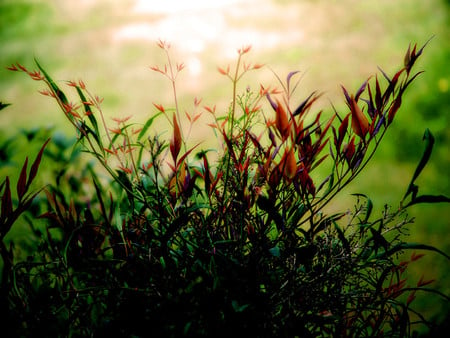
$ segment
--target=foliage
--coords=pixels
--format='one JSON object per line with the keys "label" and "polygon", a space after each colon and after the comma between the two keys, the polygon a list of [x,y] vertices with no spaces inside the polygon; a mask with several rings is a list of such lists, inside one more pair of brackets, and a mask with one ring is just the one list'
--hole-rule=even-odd
{"label": "foliage", "polygon": [[[386,206],[381,215],[374,215],[371,198],[357,193],[354,209],[329,214],[326,209],[337,197],[339,192],[357,177],[371,159],[400,108],[405,91],[420,73],[412,73],[412,67],[425,48],[408,47],[402,68],[391,77],[382,71],[382,78],[368,78],[353,95],[342,87],[348,108],[346,112],[311,114],[311,108],[321,95],[313,93],[295,105],[296,72],[289,73],[284,81],[277,76],[280,88],[261,86],[257,93],[248,89],[239,94],[238,83],[247,72],[259,69],[263,65],[246,63],[244,59],[251,47],[240,48],[235,68],[219,68],[219,72],[231,81],[232,95],[229,110],[221,116],[213,105],[201,107],[201,100],[195,98],[193,111],[183,113],[177,101],[176,78],[185,65],[172,63],[167,42],[159,41],[158,46],[167,54],[167,65],[150,68],[168,78],[174,95],[174,108],[154,102],[155,112],[141,127],[130,122],[130,117],[115,118],[114,127],[108,126],[101,107],[102,99],[89,91],[83,81],[68,81],[78,98],[73,102],[36,60],[38,70],[30,71],[19,63],[10,67],[48,85],[41,93],[54,98],[77,133],[79,145],[102,166],[91,167],[80,177],[72,173],[45,188],[47,205],[40,217],[46,221],[45,231],[40,231],[30,222],[33,234],[39,238],[40,246],[24,261],[14,262],[14,251],[2,242],[1,253],[4,264],[2,278],[2,301],[12,334],[28,335],[36,331],[44,335],[99,336],[110,334],[122,336],[200,336],[241,334],[252,336],[342,336],[346,337],[383,336],[411,336],[417,324],[433,325],[412,308],[417,292],[426,291],[449,300],[446,295],[427,287],[433,280],[406,281],[404,274],[408,266],[422,257],[416,250],[430,250],[448,256],[434,247],[404,241],[412,221],[406,210],[416,203],[450,202],[446,196],[420,195],[416,180],[429,160],[434,141],[430,130],[425,132],[425,151],[397,210]],[[17,202],[12,195],[11,183],[8,176],[1,185],[1,225],[2,240],[15,221],[39,192],[29,192],[47,142],[42,147],[28,174],[26,159],[17,182]],[[218,146],[207,149],[189,143],[189,135],[204,113],[212,119],[211,127],[217,136]],[[172,128],[169,138],[153,126],[159,118],[166,118]],[[74,180],[79,187],[89,180],[89,188],[74,195],[66,185]],[[398,255],[411,249],[410,259],[399,262]]]}

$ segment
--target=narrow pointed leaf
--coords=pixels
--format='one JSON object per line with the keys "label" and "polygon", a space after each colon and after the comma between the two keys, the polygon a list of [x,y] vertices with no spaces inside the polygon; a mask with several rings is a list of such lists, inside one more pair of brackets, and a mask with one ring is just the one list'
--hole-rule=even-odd
{"label": "narrow pointed leaf", "polygon": [[174,161],[174,163],[177,163],[177,158],[181,148],[181,134],[179,125],[176,117],[174,113],[173,118],[173,137],[170,143],[170,149],[172,157]]}
{"label": "narrow pointed leaf", "polygon": [[361,109],[358,105],[355,98],[352,96],[350,99],[350,106],[352,118],[352,128],[355,133],[362,139],[364,139],[367,134],[369,130],[369,123],[367,118],[364,114]]}
{"label": "narrow pointed leaf", "polygon": [[339,226],[336,221],[333,221],[334,226],[336,231],[338,235],[338,237],[347,253],[350,254],[351,250],[350,245],[343,231]]}
{"label": "narrow pointed leaf", "polygon": [[341,87],[345,96],[346,100],[349,105],[351,104],[351,99],[349,94],[348,93],[348,92],[345,87],[341,85]]}
{"label": "narrow pointed leaf", "polygon": [[376,77],[376,84],[375,101],[376,107],[379,113],[383,110],[381,109],[383,104],[381,90],[380,85],[378,79],[378,77]]}
{"label": "narrow pointed leaf", "polygon": [[293,179],[296,174],[297,170],[297,166],[295,157],[294,150],[295,149],[291,148],[287,151],[286,151],[283,157],[284,159],[282,160],[284,164],[283,165],[283,172],[285,176],[289,179]]}
{"label": "narrow pointed leaf", "polygon": [[85,96],[82,91],[80,87],[77,86],[76,89],[79,96],[81,100],[81,102],[83,102],[84,109],[87,116],[91,123],[94,128],[96,136],[97,135],[99,135],[98,124],[94,115],[89,104],[88,104]]}
{"label": "narrow pointed leaf", "polygon": [[1,205],[1,217],[3,218],[7,218],[12,212],[13,211],[11,194],[9,177],[7,176],[5,180],[5,187],[2,198],[1,199],[2,204]]}
{"label": "narrow pointed leaf", "polygon": [[406,205],[405,207],[421,203],[450,203],[450,198],[446,196],[442,195],[421,195],[417,196],[414,196],[411,202]]}
{"label": "narrow pointed leaf", "polygon": [[288,91],[289,91],[290,86],[290,82],[292,78],[295,74],[299,73],[299,71],[291,71],[287,76],[286,80]]}
{"label": "narrow pointed leaf", "polygon": [[290,125],[287,114],[285,110],[279,101],[277,99],[276,120],[276,126],[281,135],[284,141],[289,135],[289,131]]}
{"label": "narrow pointed leaf", "polygon": [[48,143],[49,143],[50,139],[48,139],[43,145],[40,150],[36,158],[31,167],[28,179],[27,186],[28,188],[36,176],[39,166],[41,162],[42,156],[45,148]]}
{"label": "narrow pointed leaf", "polygon": [[390,249],[386,251],[375,256],[375,259],[389,257],[398,252],[405,250],[422,250],[433,251],[438,253],[449,260],[450,260],[450,256],[433,246],[428,245],[419,243],[401,243],[394,246]]}
{"label": "narrow pointed leaf", "polygon": [[0,101],[0,110],[2,110],[8,106],[12,104],[4,103]]}
{"label": "narrow pointed leaf", "polygon": [[57,96],[60,101],[65,104],[68,104],[68,101],[65,95],[59,88],[53,80],[43,68],[35,58],[35,62],[38,67],[43,74],[46,80],[50,86],[51,88]]}
{"label": "narrow pointed leaf", "polygon": [[361,86],[358,90],[356,94],[355,95],[355,99],[357,102],[359,98],[362,93],[363,93],[366,88],[368,81],[367,79]]}
{"label": "narrow pointed leaf", "polygon": [[398,96],[391,107],[388,112],[388,124],[392,123],[393,120],[396,114],[402,103],[402,101],[401,96]]}
{"label": "narrow pointed leaf", "polygon": [[342,121],[340,126],[338,130],[339,131],[338,136],[336,149],[339,154],[340,150],[340,149],[345,136],[347,132],[348,124],[348,122],[350,114],[348,114]]}
{"label": "narrow pointed leaf", "polygon": [[403,199],[405,199],[409,194],[413,192],[413,188],[414,184],[415,181],[422,171],[428,162],[430,158],[432,151],[434,143],[434,138],[432,134],[429,129],[426,129],[424,134],[423,139],[425,142],[425,148],[421,159],[414,173],[410,183]]}
{"label": "narrow pointed leaf", "polygon": [[293,116],[302,115],[311,105],[316,99],[316,97],[314,100],[310,101],[316,93],[314,92],[313,92],[297,107],[293,114]]}
{"label": "narrow pointed leaf", "polygon": [[96,192],[97,198],[100,204],[100,210],[105,220],[105,221],[109,222],[109,221],[108,214],[107,216],[105,205],[102,196],[102,191],[100,186],[98,182],[96,177],[93,177],[93,181]]}
{"label": "narrow pointed leaf", "polygon": [[143,127],[138,136],[138,140],[142,140],[140,139],[146,134],[148,129],[150,128],[154,121],[158,116],[162,114],[162,112],[159,112],[147,120]]}
{"label": "narrow pointed leaf", "polygon": [[404,65],[408,70],[409,72],[409,64],[411,60],[411,44],[409,44],[408,47],[407,51],[404,57]]}
{"label": "narrow pointed leaf", "polygon": [[370,198],[367,198],[366,207],[366,212],[365,216],[364,221],[363,223],[367,223],[370,217],[371,213],[373,209],[373,204]]}
{"label": "narrow pointed leaf", "polygon": [[27,172],[28,160],[28,156],[25,161],[21,171],[19,177],[17,184],[17,192],[19,201],[21,200],[26,191],[26,184]]}

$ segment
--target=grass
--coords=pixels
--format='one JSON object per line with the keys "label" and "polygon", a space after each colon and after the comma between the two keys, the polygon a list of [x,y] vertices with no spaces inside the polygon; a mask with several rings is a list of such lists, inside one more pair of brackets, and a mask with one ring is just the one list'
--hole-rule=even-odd
{"label": "grass", "polygon": [[[299,91],[299,102],[310,92],[317,89],[325,92],[321,105],[329,110],[329,99],[342,109],[343,103],[339,84],[355,91],[365,78],[375,73],[379,64],[388,74],[402,61],[404,48],[411,42],[423,43],[435,34],[417,68],[426,71],[411,89],[395,123],[375,159],[359,182],[349,187],[348,192],[360,192],[371,196],[379,210],[385,202],[395,205],[402,195],[422,151],[421,139],[425,126],[431,129],[437,141],[430,166],[423,173],[421,189],[436,193],[448,194],[450,156],[447,149],[450,140],[448,111],[450,74],[448,63],[450,53],[449,2],[434,0],[364,1],[306,1],[278,1],[259,6],[246,5],[247,12],[224,10],[225,28],[218,40],[207,42],[202,52],[187,52],[180,47],[176,57],[180,62],[198,58],[203,68],[198,77],[183,73],[179,81],[182,105],[190,109],[194,96],[204,97],[204,105],[216,104],[224,110],[228,103],[220,101],[224,90],[232,91],[216,71],[216,67],[227,65],[230,51],[238,47],[227,35],[240,38],[239,32],[253,32],[252,39],[245,43],[253,44],[252,61],[265,63],[282,76],[292,70],[298,69],[305,73]],[[97,1],[95,5],[83,7],[82,2],[3,0],[0,5],[0,38],[2,45],[0,56],[0,101],[14,104],[0,113],[0,125],[5,135],[14,133],[15,128],[52,127],[66,133],[67,124],[52,101],[39,95],[35,84],[26,78],[7,71],[4,67],[16,62],[31,66],[36,56],[57,80],[83,79],[93,91],[105,98],[105,111],[111,116],[133,114],[138,122],[156,110],[151,102],[164,103],[170,102],[169,83],[152,73],[147,66],[162,63],[155,44],[148,40],[117,41],[112,37],[119,29],[133,23],[155,24],[166,18],[160,14],[132,14],[132,1]],[[415,208],[416,225],[410,236],[450,252],[450,242],[447,237],[450,216],[447,205]],[[416,265],[418,276],[424,269],[429,277],[437,280],[449,294],[448,263],[434,257],[428,257]],[[264,83],[274,82],[273,74],[266,68],[245,78],[250,84],[255,79]],[[424,298],[422,303],[425,309],[431,306],[428,299]],[[175,49],[183,41],[171,41]],[[290,36],[290,40],[280,40],[279,36]],[[343,195],[343,204],[349,200]],[[18,154],[22,159],[26,154]]]}

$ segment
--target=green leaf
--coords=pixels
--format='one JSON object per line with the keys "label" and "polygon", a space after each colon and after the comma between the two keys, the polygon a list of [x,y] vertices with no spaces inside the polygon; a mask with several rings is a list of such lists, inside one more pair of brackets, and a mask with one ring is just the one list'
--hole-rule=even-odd
{"label": "green leaf", "polygon": [[398,252],[404,250],[424,250],[437,252],[449,260],[450,260],[450,256],[445,253],[442,251],[432,246],[424,244],[418,243],[401,243],[394,246],[390,249],[386,251],[375,256],[374,258],[377,259],[389,257]]}
{"label": "green leaf", "polygon": [[137,139],[140,140],[146,133],[149,128],[153,123],[156,118],[163,113],[161,112],[159,112],[147,120],[139,134]]}
{"label": "green leaf", "polygon": [[302,203],[300,203],[297,208],[294,209],[292,213],[292,215],[289,220],[289,223],[295,225],[299,224],[302,218],[305,214],[307,211],[307,210],[306,206]]}
{"label": "green leaf", "polygon": [[164,271],[165,267],[166,269],[166,264],[164,259],[165,258],[161,256],[160,259],[160,263]]}
{"label": "green leaf", "polygon": [[[425,142],[425,148],[420,161],[414,173],[410,183],[406,192],[403,198],[404,201],[410,194],[415,192],[417,195],[418,187],[414,185],[415,180],[416,180],[428,162],[430,158],[432,151],[434,143],[434,138],[432,134],[429,129],[426,129],[423,138]],[[413,201],[415,197],[413,196]]]}
{"label": "green leaf", "polygon": [[366,211],[365,218],[363,223],[367,223],[370,217],[371,213],[373,209],[373,204],[370,198],[367,198],[366,207]]}
{"label": "green leaf", "polygon": [[239,305],[238,301],[234,300],[232,300],[232,306],[235,312],[239,313],[244,311],[245,309],[249,307],[249,304]]}
{"label": "green leaf", "polygon": [[65,95],[59,88],[53,80],[39,63],[36,58],[35,61],[35,62],[38,67],[43,74],[46,80],[54,92],[62,103],[67,104],[68,104],[68,101]]}
{"label": "green leaf", "polygon": [[127,174],[120,170],[117,170],[117,177],[115,177],[115,178],[120,185],[124,188],[127,194],[128,199],[132,205],[134,203],[133,192],[133,187],[132,183],[128,177]]}
{"label": "green leaf", "polygon": [[2,110],[11,104],[4,103],[0,101],[0,110]]}
{"label": "green leaf", "polygon": [[387,251],[389,247],[389,243],[384,237],[381,233],[373,228],[370,228],[370,230],[372,234],[372,240],[373,238],[375,248],[374,248],[376,253],[378,250],[378,248],[382,247],[385,249],[385,253]]}
{"label": "green leaf", "polygon": [[347,253],[351,253],[350,245],[347,239],[346,238],[344,233],[337,223],[334,220],[333,223],[338,235],[338,237]]}
{"label": "green leaf", "polygon": [[278,246],[276,246],[271,248],[270,247],[269,251],[273,256],[278,258],[279,256],[280,258],[280,250]]}
{"label": "green leaf", "polygon": [[406,205],[408,206],[421,203],[450,203],[450,198],[446,196],[442,195],[419,195],[421,196],[414,197],[412,201]]}
{"label": "green leaf", "polygon": [[98,124],[89,104],[88,103],[85,96],[82,91],[80,87],[77,86],[76,89],[79,96],[83,104],[85,112],[94,129],[94,131],[91,130],[91,134],[93,135],[96,140],[98,145],[103,149],[103,147],[101,143],[101,139],[99,138],[100,132],[99,134]]}
{"label": "green leaf", "polygon": [[93,182],[96,192],[97,198],[100,204],[100,209],[102,214],[104,218],[107,223],[110,223],[110,220],[106,211],[105,203],[104,203],[102,195],[102,190],[97,178],[92,171],[93,175]]}

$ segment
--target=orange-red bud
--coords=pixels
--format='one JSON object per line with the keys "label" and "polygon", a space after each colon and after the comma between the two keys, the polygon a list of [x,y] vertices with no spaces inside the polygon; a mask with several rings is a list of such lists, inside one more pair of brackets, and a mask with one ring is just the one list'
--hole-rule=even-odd
{"label": "orange-red bud", "polygon": [[350,101],[350,106],[352,118],[352,128],[355,133],[361,138],[364,139],[366,135],[369,130],[369,123],[366,117],[358,105],[355,99],[352,94]]}
{"label": "orange-red bud", "polygon": [[277,98],[276,117],[276,121],[275,119],[276,126],[281,135],[284,141],[285,140],[286,140],[289,135],[289,131],[290,125],[287,114],[283,107]]}
{"label": "orange-red bud", "polygon": [[174,162],[176,163],[177,158],[181,148],[181,134],[179,125],[176,118],[175,113],[173,116],[173,128],[174,130],[173,137],[170,143],[170,149]]}
{"label": "orange-red bud", "polygon": [[286,178],[290,179],[290,180],[294,178],[297,172],[297,165],[295,157],[294,149],[290,147],[289,151],[285,152],[284,156],[283,157],[283,173]]}

